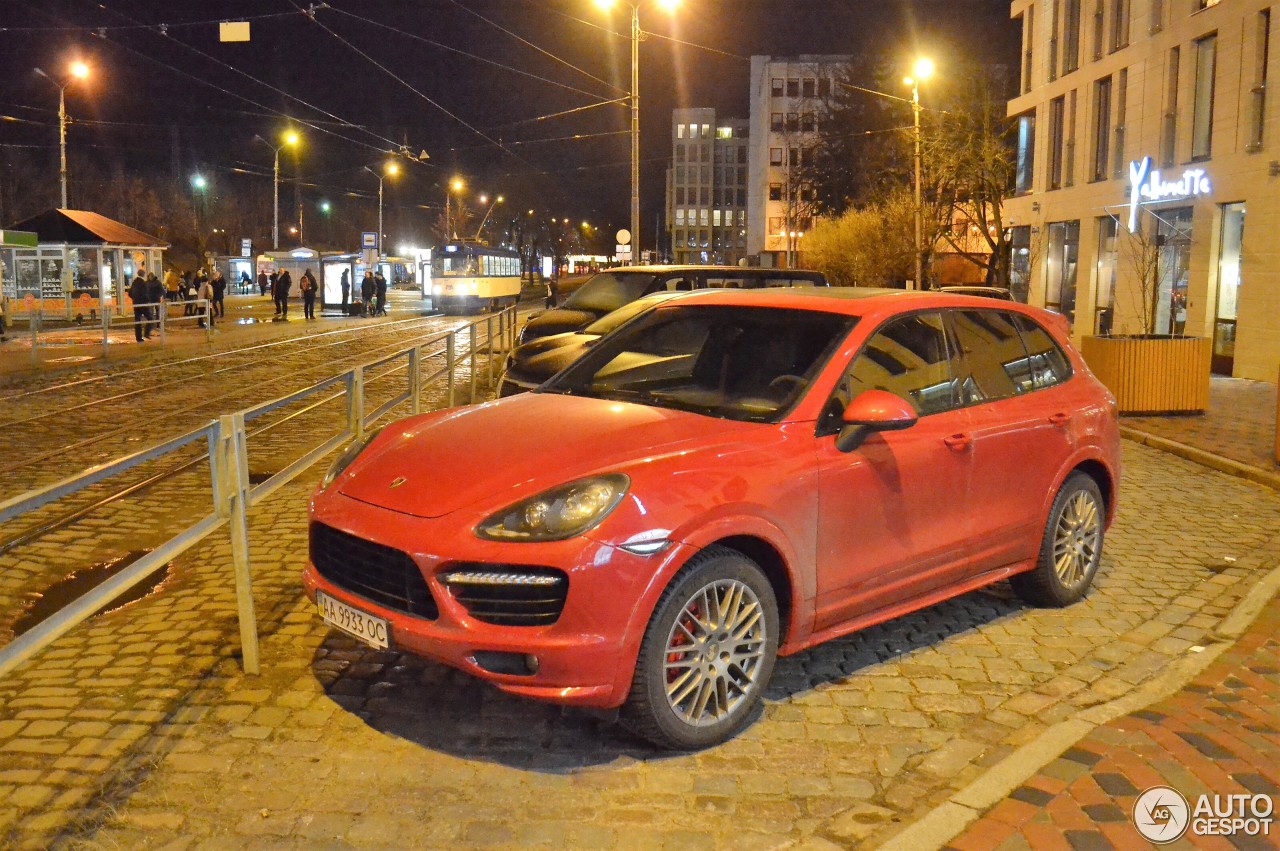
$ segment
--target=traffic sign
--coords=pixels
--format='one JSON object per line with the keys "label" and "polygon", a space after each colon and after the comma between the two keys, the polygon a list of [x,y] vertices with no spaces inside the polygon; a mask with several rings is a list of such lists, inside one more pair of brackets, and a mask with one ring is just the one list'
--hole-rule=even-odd
{"label": "traffic sign", "polygon": [[632,235],[629,230],[624,228],[617,231],[616,236],[617,243],[621,245],[629,245],[632,239]]}
{"label": "traffic sign", "polygon": [[362,248],[369,249],[378,249],[378,234],[375,232],[362,232]]}
{"label": "traffic sign", "polygon": [[245,238],[241,240],[241,256],[247,258],[252,257],[252,240],[249,238]]}

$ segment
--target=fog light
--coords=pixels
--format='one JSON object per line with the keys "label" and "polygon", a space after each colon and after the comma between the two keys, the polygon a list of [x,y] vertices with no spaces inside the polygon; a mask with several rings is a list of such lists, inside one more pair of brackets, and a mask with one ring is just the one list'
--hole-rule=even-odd
{"label": "fog light", "polygon": [[540,663],[538,657],[533,654],[527,654],[525,657],[525,664],[530,674],[535,674],[539,671]]}

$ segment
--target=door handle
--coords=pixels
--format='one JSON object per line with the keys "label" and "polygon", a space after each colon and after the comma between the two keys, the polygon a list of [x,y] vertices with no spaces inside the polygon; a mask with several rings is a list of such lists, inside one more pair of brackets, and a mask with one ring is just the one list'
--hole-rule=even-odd
{"label": "door handle", "polygon": [[948,447],[957,452],[967,450],[970,446],[972,441],[969,435],[962,433],[949,436],[942,440]]}
{"label": "door handle", "polygon": [[1048,417],[1048,421],[1053,425],[1059,427],[1066,426],[1070,421],[1070,416],[1065,413],[1059,412]]}

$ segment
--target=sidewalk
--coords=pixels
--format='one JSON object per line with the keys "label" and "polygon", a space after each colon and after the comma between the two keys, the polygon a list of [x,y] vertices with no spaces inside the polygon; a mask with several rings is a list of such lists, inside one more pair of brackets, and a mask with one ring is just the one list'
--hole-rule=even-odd
{"label": "sidewalk", "polygon": [[[1197,645],[1180,669],[1171,670],[1153,686],[1060,723],[982,776],[882,847],[984,851],[1144,849],[1166,844],[1171,848],[1280,849],[1280,612],[1275,596],[1280,584],[1280,565],[1269,565],[1269,574],[1217,629],[1209,646]],[[1280,465],[1274,462],[1277,386],[1265,382],[1213,377],[1206,414],[1192,417],[1126,417],[1121,424],[1125,437],[1280,490]],[[1196,817],[1197,807],[1219,807],[1216,816],[1226,815],[1229,795],[1250,796],[1235,801],[1247,817],[1266,810],[1271,818],[1229,823]],[[1152,702],[1141,696],[1163,690],[1173,693]]]}

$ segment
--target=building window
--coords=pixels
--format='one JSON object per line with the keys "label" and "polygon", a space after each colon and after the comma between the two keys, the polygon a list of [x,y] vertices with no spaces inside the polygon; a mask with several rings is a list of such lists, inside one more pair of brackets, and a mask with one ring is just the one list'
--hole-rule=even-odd
{"label": "building window", "polygon": [[1031,266],[1030,246],[1031,242],[1031,226],[1023,225],[1010,228],[1010,247],[1011,251],[1010,274],[1010,289],[1016,301],[1027,303],[1030,284]]}
{"label": "building window", "polygon": [[769,223],[768,230],[769,234],[777,234],[781,232],[782,228],[782,217],[769,217],[768,221]]}
{"label": "building window", "polygon": [[676,125],[677,134],[677,138],[681,139],[685,138],[685,125],[682,123]]}
{"label": "building window", "polygon": [[686,203],[686,190],[684,186],[677,186],[675,189],[675,204],[682,205]]}
{"label": "building window", "polygon": [[1153,34],[1159,32],[1163,28],[1164,0],[1151,0],[1149,33]]}
{"label": "building window", "polygon": [[781,132],[784,130],[783,117],[783,113],[771,113],[770,122],[770,127],[773,132]]}
{"label": "building window", "polygon": [[684,208],[677,208],[675,211],[675,224],[678,226],[683,226],[685,222],[685,212]]}
{"label": "building window", "polygon": [[770,150],[770,157],[769,161],[771,166],[782,166],[783,162],[783,149],[780,147],[772,147]]}
{"label": "building window", "polygon": [[1046,263],[1046,307],[1062,314],[1073,324],[1075,308],[1079,239],[1079,220],[1063,222],[1054,222],[1049,224],[1049,242]]}
{"label": "building window", "polygon": [[817,126],[814,114],[810,113],[805,113],[801,115],[800,124],[800,130],[803,132],[816,132]]}
{"label": "building window", "polygon": [[747,148],[744,146],[738,146],[736,161],[740,164],[745,164],[747,161]]}
{"label": "building window", "polygon": [[774,97],[782,97],[784,92],[783,85],[783,80],[780,78],[771,78],[771,95]]}
{"label": "building window", "polygon": [[1115,105],[1115,114],[1114,141],[1112,156],[1112,176],[1118,178],[1123,177],[1125,172],[1125,128],[1127,117],[1127,103],[1128,69],[1121,69],[1118,74],[1118,81],[1114,95]]}
{"label": "building window", "polygon": [[1130,14],[1130,0],[1114,0],[1115,4],[1113,8],[1111,42],[1110,48],[1112,52],[1128,46],[1129,42]]}
{"label": "building window", "polygon": [[1111,116],[1112,81],[1109,76],[1094,82],[1093,101],[1092,107],[1094,116],[1092,140],[1093,144],[1091,168],[1091,180],[1096,181],[1107,179],[1109,175],[1111,132],[1110,122]]}
{"label": "building window", "polygon": [[1049,63],[1048,74],[1049,81],[1057,80],[1058,72],[1059,24],[1057,0],[1047,0],[1051,31],[1048,48],[1048,59]]}
{"label": "building window", "polygon": [[1018,132],[1016,178],[1015,188],[1017,193],[1024,194],[1032,191],[1034,174],[1035,125],[1035,112],[1031,111],[1018,117]]}
{"label": "building window", "polygon": [[782,201],[782,183],[771,183],[769,186],[769,201]]}
{"label": "building window", "polygon": [[1065,96],[1060,96],[1050,101],[1049,109],[1049,163],[1048,186],[1049,190],[1061,188],[1063,176],[1065,133]]}
{"label": "building window", "polygon": [[1021,92],[1025,94],[1030,92],[1032,87],[1033,72],[1034,18],[1034,7],[1029,5],[1022,20],[1022,39]]}
{"label": "building window", "polygon": [[1079,65],[1079,40],[1081,20],[1080,0],[1064,0],[1063,51],[1062,67],[1064,75],[1077,69]]}
{"label": "building window", "polygon": [[689,124],[689,139],[698,139],[698,124]]}
{"label": "building window", "polygon": [[1207,36],[1196,41],[1196,69],[1193,115],[1192,150],[1192,160],[1208,159],[1211,155],[1212,145],[1212,129],[1214,105],[1214,88],[1216,68],[1216,34]]}
{"label": "building window", "polygon": [[685,182],[685,166],[681,165],[677,165],[675,168],[675,181],[677,184],[681,184]]}
{"label": "building window", "polygon": [[788,132],[797,132],[799,129],[799,113],[790,112],[786,114],[786,122],[785,127]]}
{"label": "building window", "polygon": [[1093,48],[1092,53],[1094,61],[1100,59],[1103,55],[1105,20],[1105,0],[1096,0],[1093,18]]}
{"label": "building window", "polygon": [[1249,140],[1245,149],[1250,152],[1262,149],[1265,117],[1265,98],[1267,82],[1267,71],[1269,59],[1269,34],[1271,21],[1270,9],[1264,9],[1256,17],[1256,34],[1254,80],[1250,93],[1251,107]]}
{"label": "building window", "polygon": [[798,97],[800,94],[800,80],[797,78],[791,78],[787,80],[787,97]]}
{"label": "building window", "polygon": [[710,125],[705,123],[701,125],[701,134],[702,138],[711,139]]}
{"label": "building window", "polygon": [[831,91],[831,80],[827,78],[819,78],[817,82],[818,88],[818,98],[825,98],[830,97]]}
{"label": "building window", "polygon": [[720,139],[725,140],[733,138],[733,129],[730,127],[721,127],[717,129],[717,138]]}
{"label": "building window", "polygon": [[788,166],[793,168],[798,167],[802,164],[801,150],[797,148],[788,148]]}
{"label": "building window", "polygon": [[720,209],[714,209],[712,217],[712,223],[714,227],[720,227],[722,223],[722,213]]}
{"label": "building window", "polygon": [[1064,150],[1063,185],[1071,187],[1074,183],[1074,165],[1076,160],[1077,126],[1077,90],[1073,89],[1069,94],[1065,135]]}
{"label": "building window", "polygon": [[1119,222],[1114,216],[1105,216],[1097,219],[1098,227],[1098,247],[1096,268],[1097,272],[1095,296],[1095,333],[1103,336],[1111,334],[1113,322],[1114,299],[1117,270]]}
{"label": "building window", "polygon": [[812,78],[805,78],[802,83],[802,96],[806,98],[812,98],[816,96],[816,79]]}
{"label": "building window", "polygon": [[1180,47],[1174,47],[1170,50],[1167,71],[1165,102],[1165,110],[1162,117],[1161,150],[1161,162],[1164,167],[1170,167],[1174,164],[1176,153],[1176,143]]}

